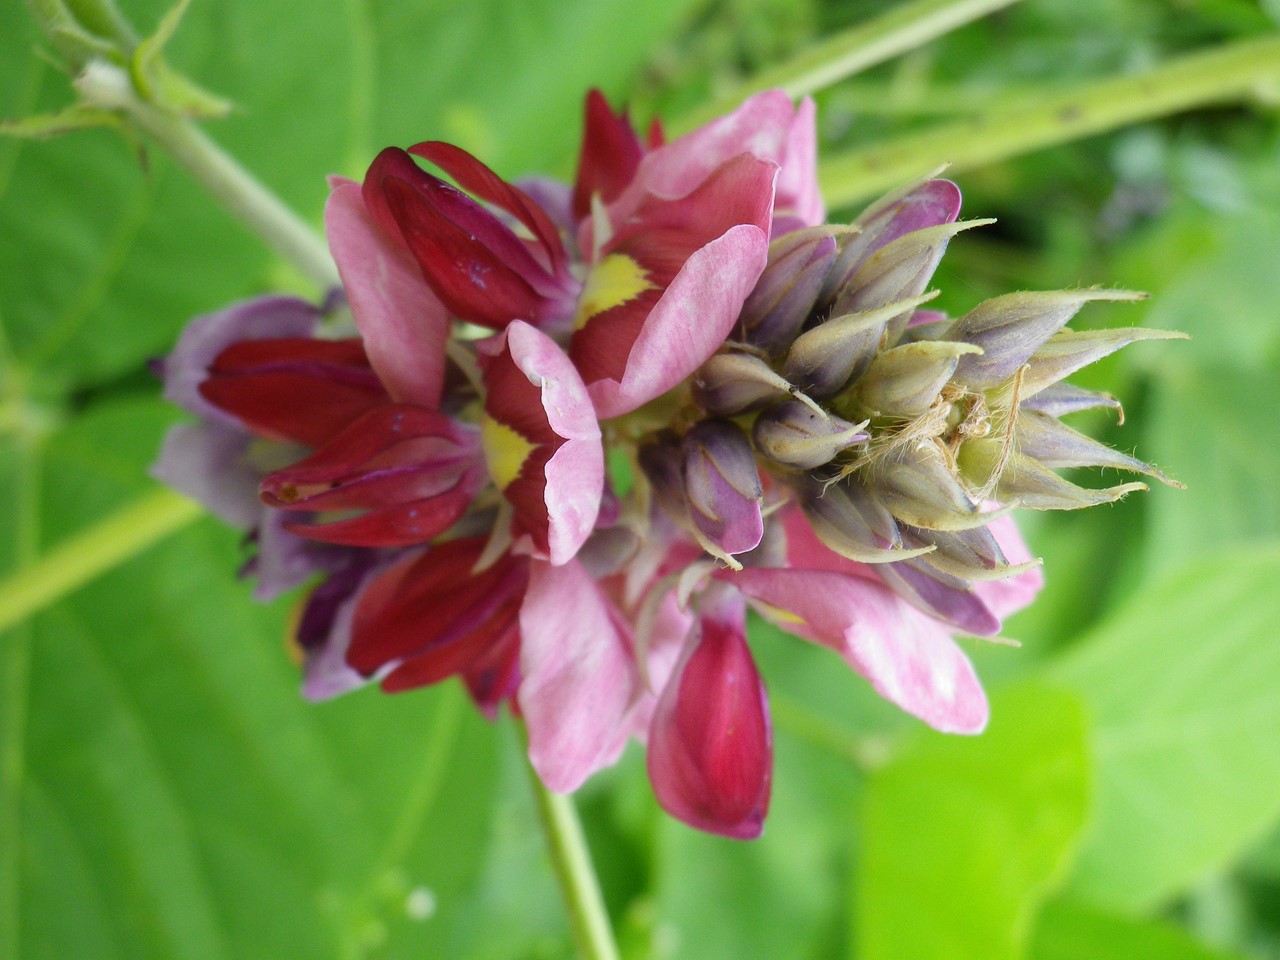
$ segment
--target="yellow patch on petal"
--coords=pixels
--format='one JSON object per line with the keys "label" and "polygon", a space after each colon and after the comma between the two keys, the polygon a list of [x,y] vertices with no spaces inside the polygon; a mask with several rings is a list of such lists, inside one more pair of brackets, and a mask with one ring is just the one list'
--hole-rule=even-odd
{"label": "yellow patch on petal", "polygon": [[655,284],[649,281],[647,271],[628,255],[614,253],[606,256],[594,266],[588,276],[582,292],[574,322],[574,330],[580,330],[595,316],[631,301],[647,290],[656,288]]}
{"label": "yellow patch on petal", "polygon": [[504,491],[518,476],[526,460],[535,448],[534,444],[510,427],[485,414],[481,423],[481,442],[490,476],[499,490]]}

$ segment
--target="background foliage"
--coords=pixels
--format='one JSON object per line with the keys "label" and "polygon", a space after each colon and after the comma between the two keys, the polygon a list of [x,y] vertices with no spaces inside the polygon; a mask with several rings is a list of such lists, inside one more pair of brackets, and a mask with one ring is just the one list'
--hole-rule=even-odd
{"label": "background foliage", "polygon": [[[936,280],[953,312],[1006,289],[1103,284],[1151,290],[1150,303],[1089,307],[1086,323],[1185,329],[1193,343],[1139,345],[1089,375],[1125,400],[1127,421],[1086,420],[1091,431],[1160,464],[1188,484],[1085,513],[1025,518],[1050,580],[1041,602],[1007,626],[1023,649],[970,645],[995,695],[991,732],[974,740],[942,737],[893,712],[827,653],[759,628],[756,638],[778,723],[775,800],[764,839],[747,845],[696,834],[657,814],[637,750],[579,795],[610,909],[628,957],[1102,960],[1280,958],[1280,312],[1280,133],[1274,90],[1247,106],[1202,111],[960,174],[968,214],[1000,217],[998,226],[956,240]],[[560,958],[571,954],[509,724],[482,721],[453,686],[392,698],[369,692],[319,706],[302,703],[281,639],[290,604],[259,608],[232,574],[244,554],[236,535],[205,519],[0,638],[0,954],[17,958]],[[883,7],[835,0],[378,0],[221,0],[193,6],[169,59],[238,106],[213,134],[293,206],[318,221],[329,171],[358,175],[379,146],[439,137],[475,150],[505,173],[571,171],[582,91],[593,84],[630,101],[638,118],[693,108],[727,84]],[[103,131],[36,143],[0,142],[0,543],[14,568],[147,490],[146,468],[174,412],[161,404],[145,361],[165,351],[189,316],[264,290],[303,286],[168,162]],[[825,153],[861,144],[992,102],[1277,28],[1275,0],[1031,0],[820,95]],[[15,117],[66,103],[66,82],[41,54],[21,0],[0,0],[0,116]],[[145,29],[164,12],[156,0],[136,0],[126,12]]]}

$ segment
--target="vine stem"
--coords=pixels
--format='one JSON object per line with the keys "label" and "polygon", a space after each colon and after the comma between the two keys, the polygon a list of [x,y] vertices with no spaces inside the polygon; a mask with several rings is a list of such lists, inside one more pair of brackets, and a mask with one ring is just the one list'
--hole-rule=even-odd
{"label": "vine stem", "polygon": [[203,515],[203,510],[198,504],[165,488],[156,488],[152,492],[64,541],[37,559],[21,567],[0,584],[0,634],[105,572],[124,562]]}
{"label": "vine stem", "polygon": [[1219,49],[1184,56],[1142,73],[1092,81],[1059,91],[1045,91],[1016,105],[1000,105],[978,110],[963,120],[824,159],[820,173],[824,198],[832,209],[874,197],[946,162],[955,172],[1211,103],[1241,98],[1271,78],[1280,78],[1280,33],[1237,43]]}
{"label": "vine stem", "polygon": [[338,272],[322,236],[212,140],[193,121],[158,108],[142,100],[134,90],[128,74],[121,68],[101,60],[89,63],[75,81],[76,87],[92,105],[124,111],[135,125],[157,142],[199,183],[237,219],[324,291],[339,284]]}
{"label": "vine stem", "polygon": [[572,797],[548,790],[527,758],[527,748],[525,764],[545,836],[549,854],[581,960],[619,960],[620,956],[613,935],[595,871]]}
{"label": "vine stem", "polygon": [[684,132],[737,106],[741,100],[754,93],[776,87],[796,98],[815,92],[868,68],[915,49],[970,22],[1009,6],[1020,0],[914,0],[894,7],[872,20],[860,24],[804,49],[801,53],[734,86],[702,108],[682,118],[672,129],[674,133]]}

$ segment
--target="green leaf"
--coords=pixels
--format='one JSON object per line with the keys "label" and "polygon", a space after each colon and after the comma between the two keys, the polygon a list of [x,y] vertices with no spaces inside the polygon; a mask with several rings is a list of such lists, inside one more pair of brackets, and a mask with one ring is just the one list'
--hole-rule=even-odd
{"label": "green leaf", "polygon": [[1129,912],[1146,911],[1168,900],[1205,875],[1224,866],[1280,816],[1280,754],[1273,747],[1280,739],[1280,646],[1275,641],[1279,610],[1274,587],[1280,577],[1280,545],[1267,545],[1201,561],[1150,587],[1094,630],[1054,668],[1052,677],[1073,687],[1085,699],[1094,718],[1098,776],[1095,823],[1084,845],[1070,889],[1081,898]]}
{"label": "green leaf", "polygon": [[1134,919],[1115,915],[1069,901],[1055,901],[1046,906],[1039,917],[1029,960],[1244,960],[1239,954],[1221,952],[1199,944],[1178,927],[1159,921]]}
{"label": "green leaf", "polygon": [[27,139],[46,139],[75,131],[99,127],[105,127],[117,130],[124,130],[120,115],[114,111],[80,105],[75,105],[54,113],[34,115],[11,121],[0,121],[0,136],[9,136]]}
{"label": "green leaf", "polygon": [[1089,775],[1084,709],[1074,695],[1040,684],[1021,684],[993,698],[991,729],[972,740],[926,734],[873,776],[863,810],[863,846],[855,892],[855,919],[860,959],[926,957],[936,960],[1004,960],[1023,956],[1037,907],[1064,877],[1085,822]]}
{"label": "green leaf", "polygon": [[[455,684],[394,698],[370,690],[326,704],[304,703],[282,641],[288,605],[258,606],[233,574],[243,557],[239,534],[208,520],[125,565],[33,622],[27,711],[21,821],[21,957],[39,960],[63,957],[208,958],[251,956],[359,956],[376,943],[387,957],[454,956],[441,945],[477,926],[477,895],[494,812],[499,732],[480,718]],[[49,441],[43,494],[45,539],[55,541],[145,488],[144,468],[169,411],[153,400],[101,404]],[[63,922],[70,901],[76,904],[75,919]],[[433,904],[429,918],[413,904]]]}

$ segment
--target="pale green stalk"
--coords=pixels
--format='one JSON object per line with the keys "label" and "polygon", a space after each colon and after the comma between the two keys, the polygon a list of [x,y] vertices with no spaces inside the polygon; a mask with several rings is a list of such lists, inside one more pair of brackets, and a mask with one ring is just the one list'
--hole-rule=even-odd
{"label": "pale green stalk", "polygon": [[581,960],[619,960],[619,954],[582,829],[572,800],[569,796],[548,791],[532,765],[525,762],[548,847],[549,856],[557,879]]}
{"label": "pale green stalk", "polygon": [[880,16],[808,47],[793,58],[766,70],[726,91],[705,107],[681,119],[672,128],[675,133],[683,132],[736,107],[741,100],[755,92],[777,87],[797,98],[824,88],[866,69],[917,48],[972,21],[1013,4],[1019,0],[914,0],[894,7]]}
{"label": "pale green stalk", "polygon": [[[31,624],[17,625],[0,651],[0,837],[9,838],[0,844],[0,956],[16,960],[20,956],[21,896],[22,819],[21,810],[24,783],[27,713],[32,635]],[[17,441],[17,482],[13,508],[16,512],[13,560],[17,571],[27,570],[37,557],[39,536],[40,440],[33,436],[18,436]]]}
{"label": "pale green stalk", "polygon": [[838,208],[873,197],[947,163],[953,173],[1131,124],[1168,115],[1206,104],[1242,98],[1265,81],[1280,76],[1280,38],[1277,34],[1179,58],[1143,73],[1088,82],[1059,91],[1045,92],[1037,100],[976,111],[969,117],[932,129],[824,159],[820,171],[823,194],[830,208]]}
{"label": "pale green stalk", "polygon": [[165,488],[158,488],[64,541],[34,561],[24,566],[0,583],[0,633],[8,629],[104,573],[133,558],[157,542],[189,524],[202,515],[202,508],[196,503]]}
{"label": "pale green stalk", "polygon": [[209,138],[193,121],[164,111],[139,99],[125,70],[102,61],[94,61],[78,77],[75,84],[86,99],[95,106],[123,110],[134,125],[162,146],[184,169],[245,226],[322,289],[338,286],[340,280],[323,237]]}

